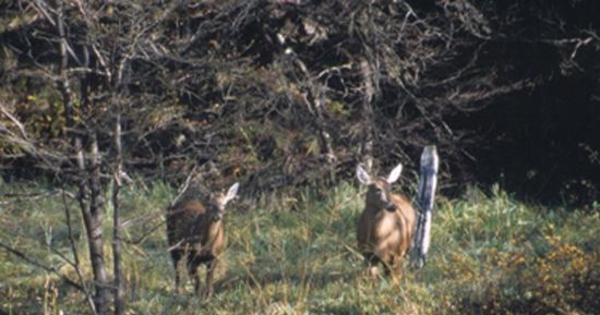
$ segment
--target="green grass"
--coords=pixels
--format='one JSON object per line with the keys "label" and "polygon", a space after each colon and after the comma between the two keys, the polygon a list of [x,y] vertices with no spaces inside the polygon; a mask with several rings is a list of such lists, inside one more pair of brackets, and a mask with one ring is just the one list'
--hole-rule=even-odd
{"label": "green grass", "polygon": [[[149,186],[134,185],[123,190],[122,200],[127,242],[124,246],[124,276],[126,283],[127,314],[471,314],[593,314],[600,309],[595,297],[600,296],[600,240],[600,217],[598,210],[583,212],[573,209],[550,209],[518,202],[495,187],[488,196],[475,188],[456,201],[438,198],[435,209],[429,262],[423,270],[415,271],[406,264],[400,285],[384,279],[372,280],[362,276],[363,262],[355,250],[355,226],[363,205],[363,195],[351,185],[346,184],[330,189],[325,199],[318,200],[310,190],[301,190],[294,196],[267,195],[252,201],[255,205],[246,210],[236,210],[236,200],[232,203],[226,218],[229,245],[217,274],[216,294],[208,304],[193,295],[191,283],[186,282],[183,295],[173,294],[173,271],[167,249],[164,223],[164,210],[176,192],[157,182]],[[85,282],[89,286],[90,273],[85,236],[76,202],[57,193],[39,198],[0,198],[0,241],[26,254],[29,259],[54,268],[61,274],[78,281],[78,277],[73,268],[74,256],[65,217],[65,209],[70,209],[73,229],[71,233]],[[45,271],[4,250],[0,250],[0,309],[9,314],[59,314],[60,310],[89,313],[85,295],[64,283],[55,273]],[[0,184],[0,195],[44,191],[40,186]],[[105,237],[111,239],[111,208],[107,206]],[[110,260],[110,242],[106,241],[107,260]]]}

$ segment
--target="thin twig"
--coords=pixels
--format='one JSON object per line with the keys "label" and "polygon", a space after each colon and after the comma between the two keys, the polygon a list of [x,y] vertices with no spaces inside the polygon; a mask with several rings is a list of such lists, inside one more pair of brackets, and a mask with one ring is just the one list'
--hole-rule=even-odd
{"label": "thin twig", "polygon": [[197,166],[195,164],[191,171],[188,175],[185,182],[179,190],[178,194],[173,200],[170,205],[170,207],[173,207],[186,191],[189,186],[190,183],[192,178],[196,172]]}
{"label": "thin twig", "polygon": [[0,111],[16,125],[19,130],[21,136],[24,140],[29,141],[24,127],[22,123],[17,119],[8,111],[5,108],[3,104],[0,104]]}
{"label": "thin twig", "polygon": [[121,240],[126,243],[135,245],[139,244],[145,240],[148,236],[152,234],[166,222],[166,220],[161,220],[161,222],[160,222],[154,226],[141,236],[136,239],[126,239],[122,237]]}
{"label": "thin twig", "polygon": [[8,198],[13,200],[6,200],[0,201],[0,205],[4,205],[16,203],[24,201],[31,201],[53,196],[57,194],[61,193],[75,200],[74,194],[64,190],[60,189],[60,190],[49,191],[45,192],[29,193],[10,193],[0,194],[0,198]]}
{"label": "thin twig", "polygon": [[[67,196],[63,190],[62,198],[65,211],[65,215],[68,232],[68,237],[70,245],[74,260],[72,266],[75,270],[76,273],[79,280],[82,284],[82,291],[84,292],[87,301],[92,309],[94,309],[94,304],[93,300],[92,295],[85,284],[84,278],[80,266],[80,262],[78,252],[76,247],[72,229],[70,208],[67,203],[66,196]],[[74,196],[69,196],[73,199],[75,199]]]}

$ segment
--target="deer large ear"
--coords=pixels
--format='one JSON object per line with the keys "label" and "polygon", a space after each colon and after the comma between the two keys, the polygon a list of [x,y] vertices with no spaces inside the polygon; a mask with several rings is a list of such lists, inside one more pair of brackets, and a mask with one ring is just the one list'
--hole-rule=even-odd
{"label": "deer large ear", "polygon": [[368,173],[361,165],[357,165],[356,170],[356,175],[359,180],[362,184],[368,185],[371,181],[370,175]]}
{"label": "deer large ear", "polygon": [[230,187],[225,198],[225,203],[229,202],[232,199],[237,195],[239,187],[239,183],[237,182]]}
{"label": "deer large ear", "polygon": [[390,173],[386,181],[390,184],[391,184],[397,181],[400,176],[403,167],[402,164],[398,164]]}

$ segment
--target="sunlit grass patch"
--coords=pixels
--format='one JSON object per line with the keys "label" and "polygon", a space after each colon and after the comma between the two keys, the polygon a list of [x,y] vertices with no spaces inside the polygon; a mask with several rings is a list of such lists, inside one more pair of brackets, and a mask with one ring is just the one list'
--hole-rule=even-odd
{"label": "sunlit grass patch", "polygon": [[[164,214],[176,192],[159,183],[146,186],[138,184],[124,188],[122,195],[125,236],[123,259],[126,301],[129,314],[471,314],[506,314],[591,313],[599,307],[594,296],[600,295],[599,254],[600,217],[598,213],[582,212],[575,209],[549,209],[520,202],[495,187],[489,194],[473,188],[462,199],[452,200],[439,196],[434,212],[431,249],[428,262],[422,270],[413,270],[406,261],[402,280],[397,285],[385,277],[374,279],[364,276],[364,264],[356,249],[355,231],[357,219],[364,205],[364,197],[353,185],[343,184],[318,194],[306,188],[293,194],[271,193],[255,200],[255,207],[240,210],[233,201],[225,217],[228,245],[216,274],[216,293],[208,303],[195,295],[186,276],[182,294],[173,293],[174,272],[167,250]],[[91,274],[85,236],[76,204],[58,193],[39,199],[10,203],[0,211],[0,229],[3,241],[39,262],[56,268],[59,274],[80,281],[73,265],[73,248],[77,250],[83,283],[90,288]],[[6,251],[0,251],[0,308],[10,314],[56,314],[60,309],[72,312],[89,312],[88,301],[83,293],[68,285],[57,275],[43,270]],[[111,210],[108,206],[105,227],[107,267],[111,268]],[[66,228],[65,203],[71,208],[72,232]],[[35,186],[18,188],[23,191],[43,189]]]}

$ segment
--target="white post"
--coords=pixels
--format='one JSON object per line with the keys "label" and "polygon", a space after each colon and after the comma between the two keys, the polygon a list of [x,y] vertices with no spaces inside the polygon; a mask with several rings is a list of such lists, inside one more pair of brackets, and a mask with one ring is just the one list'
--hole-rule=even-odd
{"label": "white post", "polygon": [[430,243],[430,234],[432,217],[432,213],[437,182],[437,174],[439,167],[439,159],[435,145],[425,147],[421,156],[420,165],[419,187],[418,198],[418,203],[420,212],[418,217],[415,236],[413,243],[413,257],[419,269],[423,267],[426,262],[426,258]]}

